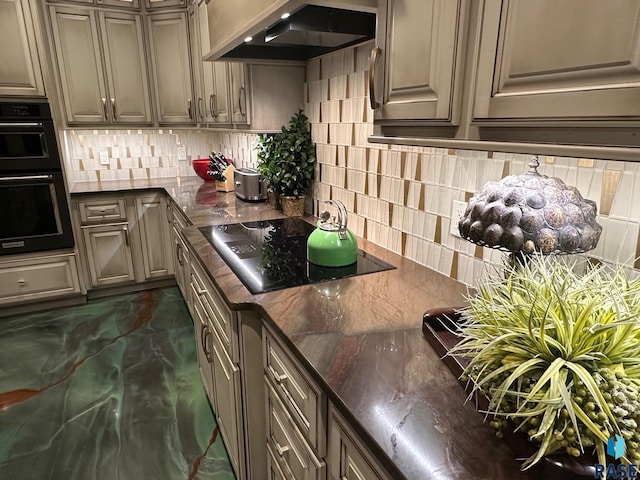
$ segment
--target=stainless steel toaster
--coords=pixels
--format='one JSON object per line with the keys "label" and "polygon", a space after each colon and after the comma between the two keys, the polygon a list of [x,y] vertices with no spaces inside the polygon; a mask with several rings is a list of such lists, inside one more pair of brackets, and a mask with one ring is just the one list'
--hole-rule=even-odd
{"label": "stainless steel toaster", "polygon": [[235,194],[239,198],[246,201],[263,201],[267,199],[267,194],[268,180],[264,179],[260,175],[255,169],[245,168],[239,168],[234,171]]}

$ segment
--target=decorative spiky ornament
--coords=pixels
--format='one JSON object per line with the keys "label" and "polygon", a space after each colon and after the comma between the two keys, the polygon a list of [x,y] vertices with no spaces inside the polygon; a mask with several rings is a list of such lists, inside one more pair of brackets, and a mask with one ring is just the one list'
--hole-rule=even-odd
{"label": "decorative spiky ornament", "polygon": [[537,170],[539,163],[537,157],[533,157],[528,173],[520,175],[509,175],[497,182],[487,182],[481,192],[470,199],[464,214],[460,219],[458,225],[461,236],[469,241],[483,246],[527,254],[538,252],[545,254],[570,254],[586,252],[596,247],[602,230],[601,226],[596,222],[597,206],[594,201],[583,198],[577,188],[566,185],[561,179],[541,175]]}

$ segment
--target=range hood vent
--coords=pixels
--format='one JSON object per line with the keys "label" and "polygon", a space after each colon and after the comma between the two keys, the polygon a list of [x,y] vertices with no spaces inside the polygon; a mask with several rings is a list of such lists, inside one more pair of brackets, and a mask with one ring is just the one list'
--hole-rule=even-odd
{"label": "range hood vent", "polygon": [[241,45],[224,55],[223,58],[236,59],[305,60],[375,38],[376,15],[372,13],[311,5],[307,5],[292,14],[286,19],[279,22],[259,34],[254,36],[252,41]]}

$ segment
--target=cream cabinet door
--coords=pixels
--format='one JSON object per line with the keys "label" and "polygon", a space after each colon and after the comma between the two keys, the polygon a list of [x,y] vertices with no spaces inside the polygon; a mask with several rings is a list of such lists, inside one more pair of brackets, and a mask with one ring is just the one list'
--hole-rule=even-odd
{"label": "cream cabinet door", "polygon": [[209,322],[209,327],[213,337],[212,348],[216,405],[216,417],[232,465],[238,478],[245,478],[243,473],[245,468],[244,457],[239,453],[245,450],[240,446],[242,427],[242,409],[240,393],[241,389],[240,376],[240,369],[228,356],[213,326]]}
{"label": "cream cabinet door", "polygon": [[109,97],[107,101],[110,109],[109,115],[112,122],[119,124],[133,123],[138,124],[152,123],[149,82],[145,59],[142,23],[142,16],[133,14],[123,14],[111,12],[100,12],[100,22],[103,51]]}
{"label": "cream cabinet door", "polygon": [[202,55],[210,51],[210,44],[209,25],[207,13],[207,2],[204,0],[199,0],[198,5],[198,31],[200,39],[200,57],[193,61],[200,61],[202,68],[203,91],[205,107],[205,122],[209,124],[231,124],[231,117],[229,109],[229,67],[227,62],[217,62],[201,61]]}
{"label": "cream cabinet door", "polygon": [[150,279],[173,274],[173,263],[171,255],[168,223],[166,215],[167,206],[166,199],[160,195],[136,196],[135,200],[138,225],[142,246],[142,253],[144,269],[144,279]]}
{"label": "cream cabinet door", "polygon": [[561,121],[569,124],[587,120],[627,121],[640,119],[640,2],[633,0],[617,0],[613,2],[603,2],[599,0],[565,0],[560,2],[553,0],[487,0],[482,19],[482,32],[477,77],[477,92],[473,111],[476,122],[528,125],[552,125]]}
{"label": "cream cabinet door", "polygon": [[194,289],[192,296],[193,302],[191,312],[194,322],[194,329],[197,352],[197,359],[200,374],[206,394],[213,409],[217,412],[217,407],[215,401],[215,393],[213,377],[213,359],[212,346],[213,334],[208,323],[206,313],[198,297],[195,284],[190,282],[190,289]]}
{"label": "cream cabinet door", "polygon": [[[213,115],[213,123],[220,124],[228,124],[232,123],[232,117],[230,109],[231,105],[229,84],[230,76],[230,64],[226,62],[212,62],[213,82],[213,97],[212,101]],[[244,96],[245,107],[243,114],[239,104],[234,117],[237,123],[248,123],[248,118],[246,112],[246,90],[244,90],[245,98]]]}
{"label": "cream cabinet door", "polygon": [[135,278],[131,250],[128,224],[125,222],[120,223],[94,226],[83,226],[82,229],[91,282],[93,287],[129,282],[133,282]]}
{"label": "cream cabinet door", "polygon": [[103,123],[126,124],[150,124],[152,120],[149,89],[149,82],[145,58],[141,15],[125,13],[107,12],[71,7],[51,6],[50,10],[55,49],[62,90],[66,120],[68,124],[90,124]]}
{"label": "cream cabinet door", "polygon": [[70,124],[81,124],[104,123],[109,120],[107,112],[107,93],[102,66],[96,15],[94,11],[72,7],[50,6],[50,12],[55,51],[62,91],[66,121]]}
{"label": "cream cabinet door", "polygon": [[206,106],[204,90],[203,75],[203,64],[201,56],[198,10],[197,5],[191,4],[188,10],[188,22],[190,50],[192,61],[192,72],[194,92],[195,110],[195,119],[197,124],[204,124],[206,119]]}
{"label": "cream cabinet door", "polygon": [[247,82],[246,65],[238,62],[229,62],[230,106],[231,119],[234,124],[249,124],[250,120],[248,109],[248,101]]}
{"label": "cream cabinet door", "polygon": [[152,72],[155,85],[155,97],[159,124],[195,124],[195,103],[193,97],[191,75],[191,65],[189,53],[189,43],[187,31],[187,18],[184,12],[161,14],[152,14],[148,16],[148,26]]}
{"label": "cream cabinet door", "polygon": [[382,82],[382,95],[377,87],[372,99],[379,104],[374,116],[376,123],[384,124],[399,120],[417,120],[453,126],[459,122],[459,98],[462,44],[466,19],[463,0],[379,0],[377,42],[381,49],[372,69],[376,71],[373,87]]}
{"label": "cream cabinet door", "polygon": [[45,94],[35,37],[32,15],[28,0],[0,0],[0,49],[0,95],[17,95],[44,96]]}

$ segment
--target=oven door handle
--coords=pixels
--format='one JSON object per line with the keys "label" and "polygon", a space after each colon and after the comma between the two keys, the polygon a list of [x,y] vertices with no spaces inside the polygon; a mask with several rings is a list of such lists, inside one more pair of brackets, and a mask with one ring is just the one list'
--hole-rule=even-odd
{"label": "oven door handle", "polygon": [[0,122],[0,127],[4,128],[7,127],[15,128],[28,127],[43,127],[43,123],[33,122]]}
{"label": "oven door handle", "polygon": [[6,177],[0,176],[0,183],[24,184],[25,183],[40,183],[47,184],[53,181],[53,175],[29,175],[27,176],[12,176]]}

